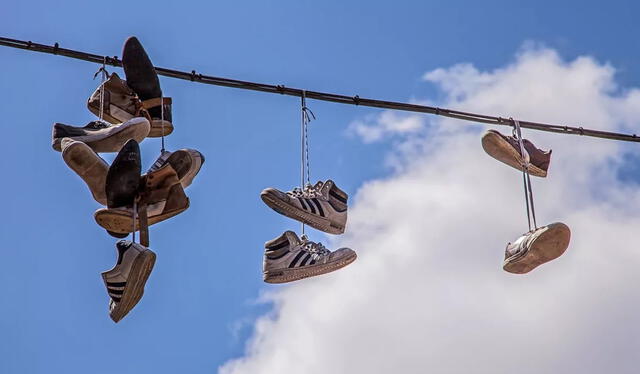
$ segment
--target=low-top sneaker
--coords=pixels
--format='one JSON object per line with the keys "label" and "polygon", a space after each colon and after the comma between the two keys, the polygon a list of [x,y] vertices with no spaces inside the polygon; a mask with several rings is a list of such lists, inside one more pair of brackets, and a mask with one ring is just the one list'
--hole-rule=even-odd
{"label": "low-top sneaker", "polygon": [[533,143],[526,139],[523,139],[523,145],[526,153],[523,158],[521,152],[519,142],[515,137],[503,135],[497,131],[493,130],[489,130],[482,136],[482,146],[486,153],[492,157],[522,172],[524,163],[529,162],[528,170],[531,175],[542,177],[546,177],[550,163],[552,150],[544,151],[536,147]]}
{"label": "low-top sneaker", "polygon": [[129,139],[133,139],[140,143],[149,134],[150,126],[148,119],[140,117],[136,117],[124,123],[113,125],[103,121],[93,121],[83,127],[77,127],[66,125],[59,123],[54,123],[52,134],[52,145],[55,150],[61,151],[61,142],[63,138],[68,138],[85,143],[97,153],[106,152],[118,152]]}
{"label": "low-top sneaker", "polygon": [[77,175],[81,177],[88,187],[91,192],[94,199],[99,203],[103,205],[107,205],[107,199],[105,191],[105,183],[107,174],[109,169],[109,165],[93,151],[90,147],[83,143],[69,138],[63,138],[61,142],[62,156],[65,162]]}
{"label": "low-top sneaker", "polygon": [[565,252],[569,245],[571,233],[569,227],[563,223],[557,222],[537,229],[522,235],[522,236],[512,243],[508,244],[505,251],[505,257],[503,269],[508,272],[518,274],[526,274],[540,265],[553,260],[559,257]]}

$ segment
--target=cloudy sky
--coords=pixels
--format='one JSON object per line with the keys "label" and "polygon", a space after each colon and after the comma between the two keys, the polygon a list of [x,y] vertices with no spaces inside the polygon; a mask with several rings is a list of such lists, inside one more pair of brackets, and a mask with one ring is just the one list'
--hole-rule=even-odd
{"label": "cloudy sky", "polygon": [[[49,146],[52,122],[81,124],[93,118],[83,105],[98,82],[92,80],[96,65],[0,47],[0,104],[4,115],[5,155],[0,162],[6,181],[0,188],[10,212],[0,219],[6,297],[0,312],[0,373],[174,373],[267,374],[298,373],[636,373],[640,334],[636,233],[640,224],[639,153],[635,144],[522,130],[540,148],[553,150],[548,179],[532,179],[539,224],[567,223],[573,236],[564,256],[525,275],[508,274],[501,269],[505,246],[527,230],[521,174],[484,154],[479,141],[487,126],[430,116],[308,102],[318,119],[310,124],[312,180],[331,178],[350,195],[348,231],[340,238],[311,230],[311,238],[333,248],[349,246],[358,252],[358,261],[339,272],[282,286],[264,285],[261,279],[263,242],[300,226],[265,207],[257,196],[264,187],[292,188],[299,180],[299,103],[292,98],[206,86],[162,78],[164,93],[173,97],[175,133],[166,139],[170,149],[193,147],[206,155],[205,167],[187,192],[192,202],[189,211],[151,229],[151,247],[159,256],[141,303],[119,325],[107,316],[108,297],[98,274],[114,265],[114,241],[92,221],[97,206],[81,181]],[[626,1],[612,1],[606,10],[594,2],[532,2],[522,7],[498,0],[483,4],[420,2],[315,3],[294,1],[200,4],[105,4],[26,2],[11,4],[1,17],[0,35],[118,56],[124,38],[137,34],[158,66],[303,88],[425,104],[516,118],[633,133],[640,129],[640,56],[635,18],[640,8]],[[159,151],[157,139],[142,142],[143,160],[149,165]]]}

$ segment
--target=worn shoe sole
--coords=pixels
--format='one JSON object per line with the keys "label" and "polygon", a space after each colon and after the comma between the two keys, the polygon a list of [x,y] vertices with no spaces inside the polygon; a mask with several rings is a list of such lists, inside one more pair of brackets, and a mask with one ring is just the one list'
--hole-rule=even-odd
{"label": "worn shoe sole", "polygon": [[[118,126],[112,127],[106,131],[96,134],[74,137],[70,137],[71,139],[85,143],[97,153],[108,152],[118,152],[129,139],[133,139],[140,143],[149,134],[150,126],[149,122],[145,118],[137,117]],[[53,141],[53,148],[59,152],[61,149],[61,142],[62,138],[55,138]]]}
{"label": "worn shoe sole", "polygon": [[107,200],[105,190],[106,177],[108,172],[109,167],[107,163],[101,158],[88,146],[81,142],[73,142],[62,151],[62,155],[65,162],[76,174],[82,178],[89,188],[95,200],[102,205],[107,205]]}
{"label": "worn shoe sole", "polygon": [[155,253],[149,250],[145,250],[135,259],[130,271],[126,286],[120,301],[110,313],[112,320],[117,323],[131,311],[141,299],[144,292],[144,286],[151,273],[155,263],[156,257]]}
{"label": "worn shoe sole", "polygon": [[288,217],[306,224],[321,231],[336,235],[343,234],[345,230],[345,226],[339,223],[333,222],[329,219],[325,217],[320,217],[296,207],[288,204],[279,199],[275,196],[268,189],[261,192],[261,198],[265,204],[277,212]]}
{"label": "worn shoe sole", "polygon": [[264,282],[273,284],[286,283],[332,272],[342,268],[350,264],[356,260],[357,255],[354,251],[351,256],[346,257],[334,262],[323,264],[318,264],[310,265],[298,268],[284,269],[273,271],[268,271],[263,273]]}
{"label": "worn shoe sole", "polygon": [[[132,215],[125,211],[114,209],[103,208],[98,210],[94,214],[94,218],[99,225],[111,233],[122,234],[131,233],[133,228],[133,219]],[[149,226],[158,223],[175,216],[187,210],[189,206],[189,200],[184,208],[182,208],[157,215],[148,217],[148,222]],[[139,228],[139,219],[136,219],[136,232]]]}
{"label": "worn shoe sole", "polygon": [[[482,138],[482,146],[486,153],[492,157],[516,169],[521,171],[523,170],[521,162],[522,158],[519,152],[511,146],[511,144],[505,140],[496,132],[488,131]],[[547,177],[547,172],[532,164],[529,164],[529,174],[538,177]]]}
{"label": "worn shoe sole", "polygon": [[508,258],[504,261],[503,268],[505,271],[516,274],[524,274],[529,272],[543,264],[551,261],[559,257],[565,252],[569,245],[571,233],[569,227],[563,223],[557,222],[546,226],[546,228],[533,242],[527,252]]}
{"label": "worn shoe sole", "polygon": [[[151,128],[148,137],[153,138],[159,137],[166,136],[172,133],[174,129],[172,122],[165,120],[163,121],[159,119],[153,119],[151,123]],[[164,129],[164,134],[163,132]]]}
{"label": "worn shoe sole", "polygon": [[108,171],[105,186],[107,198],[107,206],[110,208],[122,207],[132,205],[140,187],[141,162],[140,149],[138,143],[131,138],[122,148],[114,160]]}

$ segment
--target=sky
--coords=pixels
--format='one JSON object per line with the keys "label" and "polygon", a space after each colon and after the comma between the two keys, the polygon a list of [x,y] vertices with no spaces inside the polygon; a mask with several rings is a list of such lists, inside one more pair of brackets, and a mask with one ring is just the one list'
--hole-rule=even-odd
{"label": "sky", "polygon": [[[85,102],[98,84],[92,76],[99,66],[87,62],[0,47],[0,106],[5,137],[0,190],[10,212],[0,218],[0,230],[5,300],[0,312],[0,373],[222,373],[541,373],[634,373],[640,346],[635,238],[640,200],[637,145],[524,130],[524,136],[553,153],[548,179],[533,180],[539,223],[565,222],[573,232],[566,255],[522,277],[501,270],[504,246],[527,230],[519,173],[483,154],[479,139],[487,126],[448,119],[313,101],[307,103],[318,119],[310,124],[311,179],[331,179],[351,196],[347,232],[340,238],[309,229],[311,239],[332,247],[347,246],[358,252],[358,260],[340,272],[287,285],[265,285],[261,277],[263,243],[300,225],[266,208],[258,196],[263,187],[289,189],[299,183],[299,102],[296,98],[203,85],[161,77],[163,92],[172,97],[175,132],[166,138],[168,149],[196,148],[207,157],[203,169],[186,192],[192,206],[179,216],[151,228],[151,248],[158,255],[140,304],[117,325],[108,318],[108,297],[99,274],[115,264],[115,242],[92,219],[98,206],[85,186],[50,146],[53,122],[81,125],[94,119]],[[427,1],[131,2],[66,2],[24,1],[5,4],[0,19],[0,35],[118,57],[125,39],[135,34],[158,66],[212,75],[378,99],[416,102],[537,121],[573,124],[610,131],[637,132],[640,127],[640,78],[637,16],[640,6],[630,1],[590,2]],[[158,138],[142,142],[143,164],[150,165],[160,151]]]}

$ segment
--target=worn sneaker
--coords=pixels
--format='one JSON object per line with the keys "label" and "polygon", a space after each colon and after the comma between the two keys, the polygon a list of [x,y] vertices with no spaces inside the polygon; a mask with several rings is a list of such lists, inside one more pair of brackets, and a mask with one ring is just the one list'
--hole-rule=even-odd
{"label": "worn sneaker", "polygon": [[302,191],[299,187],[285,193],[274,188],[267,188],[261,192],[261,197],[265,204],[277,212],[306,224],[312,227],[325,232],[333,234],[340,234],[344,233],[347,219],[347,203],[348,195],[337,187],[331,179],[325,182],[319,181],[315,186],[307,185]]}
{"label": "worn sneaker", "polygon": [[569,227],[562,223],[557,222],[537,229],[531,232],[524,234],[513,243],[509,243],[506,248],[503,269],[508,272],[518,274],[526,274],[540,265],[555,259],[562,255],[566,250],[569,244],[571,235]]}
{"label": "worn sneaker", "polygon": [[146,119],[141,117],[137,117],[115,126],[103,121],[93,121],[83,127],[77,127],[66,125],[59,123],[54,123],[52,134],[52,145],[55,150],[61,151],[61,142],[63,138],[68,138],[85,143],[97,153],[106,152],[118,152],[129,139],[134,139],[139,143],[149,134],[150,124]]}
{"label": "worn sneaker", "polygon": [[265,251],[263,265],[263,280],[268,283],[286,283],[335,271],[352,263],[357,257],[356,253],[348,248],[341,248],[333,252],[330,251],[321,244],[310,241],[304,236],[300,239],[293,231],[286,231],[279,237],[265,243]]}
{"label": "worn sneaker", "polygon": [[88,109],[94,114],[99,117],[101,113],[101,97],[103,106],[102,111],[102,118],[106,121],[113,124],[117,124],[125,122],[135,117],[141,117],[140,110],[141,106],[139,98],[133,90],[127,85],[126,81],[122,80],[116,73],[112,73],[109,78],[99,86],[89,98],[87,104]]}
{"label": "worn sneaker", "polygon": [[[185,194],[175,172],[170,165],[166,165],[160,169],[149,173],[141,179],[141,189],[140,193],[144,195],[146,200],[147,205],[148,225],[152,225],[177,215],[188,209],[189,205],[189,199]],[[99,225],[111,233],[120,234],[126,234],[133,231],[133,216],[134,214],[132,206],[115,208],[106,208],[98,209],[94,214],[94,218]],[[135,230],[139,230],[139,218],[137,215],[135,224],[136,226]]]}
{"label": "worn sneaker", "polygon": [[182,149],[174,152],[164,151],[153,164],[150,168],[148,172],[152,172],[162,167],[167,164],[171,165],[176,172],[181,183],[184,188],[188,187],[199,172],[201,167],[204,163],[205,159],[201,153],[193,149]]}
{"label": "worn sneaker", "polygon": [[105,185],[107,200],[107,208],[114,208],[132,205],[138,193],[140,184],[141,164],[141,158],[139,144],[131,138],[121,149],[109,168],[106,179]]}
{"label": "worn sneaker", "polygon": [[117,263],[112,269],[102,273],[102,277],[106,287],[110,300],[109,306],[110,316],[114,322],[118,322],[132,310],[143,296],[144,288],[146,282],[154,266],[156,257],[155,253],[149,249],[139,244],[124,240],[117,242],[116,246],[118,253]]}
{"label": "worn sneaker", "polygon": [[107,205],[107,199],[105,191],[105,183],[109,166],[105,161],[101,158],[88,146],[84,143],[67,138],[63,138],[61,142],[62,157],[66,164],[82,178],[89,188],[95,200],[102,205]]}
{"label": "worn sneaker", "polygon": [[153,65],[142,45],[136,37],[131,37],[127,39],[123,48],[122,60],[123,68],[125,73],[127,84],[137,95],[141,101],[142,107],[147,110],[151,118],[151,129],[149,137],[159,137],[163,135],[169,135],[173,130],[171,111],[171,98],[162,96],[162,92],[157,74]]}
{"label": "worn sneaker", "polygon": [[543,151],[539,149],[528,140],[523,138],[523,144],[526,154],[524,158],[522,157],[518,140],[511,136],[505,136],[494,130],[489,130],[482,136],[482,146],[486,153],[492,157],[500,161],[521,171],[523,170],[523,163],[529,160],[529,174],[540,177],[546,177],[549,166],[552,151]]}

